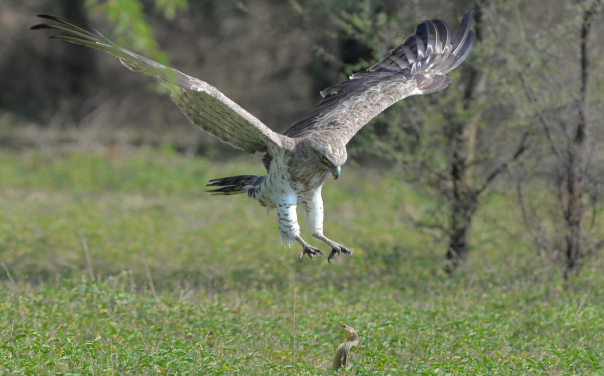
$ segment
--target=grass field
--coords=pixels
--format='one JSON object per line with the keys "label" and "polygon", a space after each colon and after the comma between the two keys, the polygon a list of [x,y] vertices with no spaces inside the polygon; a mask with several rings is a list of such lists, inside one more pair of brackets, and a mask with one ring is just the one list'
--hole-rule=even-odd
{"label": "grass field", "polygon": [[[15,284],[0,269],[0,374],[84,374],[313,375],[334,374],[329,368],[336,348],[345,338],[338,324],[344,321],[358,331],[362,344],[352,352],[352,364],[343,374],[373,375],[402,374],[436,375],[459,374],[512,375],[524,374],[575,375],[604,374],[604,278],[602,256],[588,259],[580,274],[564,282],[559,267],[536,256],[512,197],[497,192],[486,201],[475,223],[473,256],[469,263],[451,277],[443,272],[443,245],[427,234],[408,225],[405,212],[421,215],[435,205],[407,186],[390,177],[346,166],[337,182],[329,181],[324,189],[327,236],[350,247],[355,256],[328,264],[325,257],[315,262],[296,260],[300,249],[281,247],[274,214],[243,196],[217,198],[203,192],[207,179],[235,174],[262,173],[261,163],[245,158],[224,163],[197,158],[185,158],[167,149],[113,149],[86,152],[24,153],[0,151],[0,259],[10,272]],[[85,238],[95,281],[87,272],[81,237]],[[329,251],[303,231],[310,243]]]}

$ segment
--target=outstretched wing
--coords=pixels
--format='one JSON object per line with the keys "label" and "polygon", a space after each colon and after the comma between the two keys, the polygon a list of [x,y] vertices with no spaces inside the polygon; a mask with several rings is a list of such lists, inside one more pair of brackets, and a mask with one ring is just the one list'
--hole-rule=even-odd
{"label": "outstretched wing", "polygon": [[270,144],[283,147],[283,142],[287,137],[274,132],[255,117],[246,111],[215,88],[203,81],[161,64],[116,45],[98,32],[93,33],[55,17],[40,14],[38,17],[52,20],[60,24],[43,24],[32,26],[31,30],[46,29],[53,29],[65,32],[67,35],[52,36],[51,39],[59,39],[108,52],[119,58],[123,65],[134,71],[157,77],[160,83],[170,88],[172,92],[172,98],[186,116],[194,123],[209,133],[236,148],[242,149],[250,153],[265,152]]}
{"label": "outstretched wing", "polygon": [[348,80],[321,91],[323,98],[315,108],[294,123],[283,135],[298,139],[316,131],[333,130],[347,142],[369,121],[391,105],[408,96],[435,92],[446,88],[453,79],[445,75],[460,64],[469,53],[473,42],[473,33],[470,29],[473,12],[468,12],[463,18],[458,32],[451,42],[449,27],[441,20],[425,21],[417,26],[415,34],[407,38],[403,44],[395,48],[378,63],[366,71],[355,74]]}

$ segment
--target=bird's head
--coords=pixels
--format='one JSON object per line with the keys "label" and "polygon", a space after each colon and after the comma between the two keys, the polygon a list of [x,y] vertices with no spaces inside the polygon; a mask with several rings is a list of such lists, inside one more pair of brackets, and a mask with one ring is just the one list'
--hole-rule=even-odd
{"label": "bird's head", "polygon": [[347,341],[354,341],[359,339],[358,335],[354,329],[348,325],[342,323],[341,326],[343,328]]}
{"label": "bird's head", "polygon": [[310,140],[311,142],[311,149],[313,152],[312,158],[314,158],[318,166],[329,171],[333,175],[334,179],[338,179],[342,167],[347,159],[347,154],[345,144],[341,140],[339,136],[331,133],[326,133],[318,134]]}

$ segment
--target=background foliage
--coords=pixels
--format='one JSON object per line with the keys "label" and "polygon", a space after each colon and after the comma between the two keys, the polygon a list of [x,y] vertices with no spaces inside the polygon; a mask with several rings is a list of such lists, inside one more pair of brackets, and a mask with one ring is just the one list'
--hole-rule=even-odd
{"label": "background foliage", "polygon": [[[9,0],[0,2],[0,158],[0,259],[5,273],[0,272],[0,374],[51,373],[328,374],[332,356],[343,337],[337,324],[344,322],[358,330],[362,345],[354,351],[350,374],[598,374],[603,372],[602,276],[604,235],[601,228],[603,75],[601,6],[598,1],[471,1],[177,0]],[[49,13],[75,22],[88,23],[122,45],[211,83],[274,129],[281,132],[319,100],[318,91],[368,67],[407,36],[423,19],[442,18],[455,30],[463,13],[475,9],[474,29],[478,39],[466,62],[450,74],[455,78],[448,90],[399,102],[363,129],[349,147],[350,159],[337,182],[325,185],[326,233],[353,249],[353,258],[297,262],[298,249],[281,248],[272,214],[243,197],[212,197],[202,191],[208,179],[237,174],[263,174],[260,156],[243,156],[192,126],[152,81],[126,70],[113,58],[82,47],[48,41],[45,35],[26,30],[38,21],[33,15]],[[574,156],[579,155],[582,252],[571,274],[565,252],[569,231],[569,188]],[[592,24],[589,49],[591,65],[585,69],[582,33],[587,18]],[[574,142],[585,112],[589,117],[586,147]],[[443,256],[458,245],[468,252],[462,264]],[[585,96],[583,73],[588,72],[592,91]]]}

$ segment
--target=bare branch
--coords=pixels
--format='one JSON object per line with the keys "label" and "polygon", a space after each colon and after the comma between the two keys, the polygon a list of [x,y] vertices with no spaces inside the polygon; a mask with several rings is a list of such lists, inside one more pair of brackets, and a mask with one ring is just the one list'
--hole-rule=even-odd
{"label": "bare branch", "polygon": [[16,283],[13,279],[7,267],[4,263],[1,263],[1,264],[3,267],[6,273],[9,280],[14,284],[16,284]]}
{"label": "bare branch", "polygon": [[61,325],[60,323],[49,337],[45,344],[45,345],[49,345],[48,344],[52,339],[59,329],[62,327],[63,323],[61,323]]}
{"label": "bare branch", "polygon": [[547,248],[543,244],[540,237],[537,235],[537,231],[533,231],[533,229],[529,220],[528,215],[526,211],[526,207],[522,190],[520,183],[517,183],[517,193],[519,204],[521,210],[524,223],[527,230],[531,236],[539,252],[540,257],[543,259],[545,258],[544,248],[547,252]]}
{"label": "bare branch", "polygon": [[[516,72],[522,82],[522,86],[527,97],[533,106],[533,108],[543,127],[553,153],[563,161],[564,159],[553,139],[551,130],[553,127],[550,122],[545,116],[539,107],[528,81],[527,77],[521,69],[517,69]],[[491,25],[493,32],[498,38],[508,54],[511,55],[508,47],[504,39],[500,34],[494,24],[491,21]],[[516,62],[511,61],[512,63]]]}
{"label": "bare branch", "polygon": [[496,177],[502,172],[507,170],[508,166],[519,158],[528,148],[527,141],[531,133],[527,130],[523,135],[519,145],[514,154],[510,158],[503,162],[494,170],[488,175],[484,183],[477,191],[478,194],[481,194]]}
{"label": "bare branch", "polygon": [[83,234],[78,230],[76,230],[80,237],[82,242],[83,249],[84,249],[86,265],[90,280],[94,282],[95,280],[94,274],[91,265],[90,256],[89,258],[89,253],[86,240]]}
{"label": "bare branch", "polygon": [[589,122],[588,113],[589,109],[590,79],[590,56],[589,56],[591,25],[593,20],[598,12],[598,6],[601,0],[594,0],[591,4],[585,11],[583,21],[581,36],[581,92],[580,115],[581,120],[577,128],[575,142],[579,143],[585,138],[588,131]]}
{"label": "bare branch", "polygon": [[147,279],[149,284],[150,289],[156,301],[158,300],[157,294],[156,292],[149,268],[145,258],[143,257],[142,259],[145,267]]}

